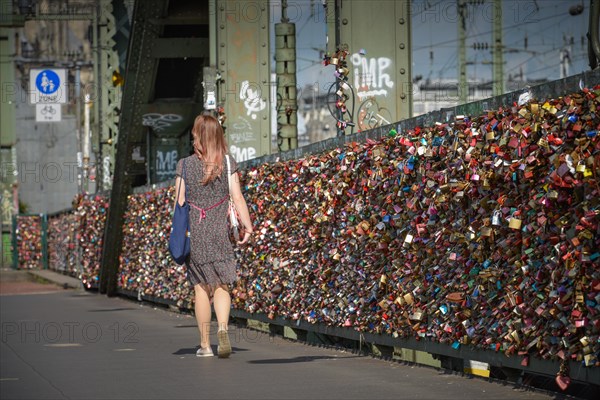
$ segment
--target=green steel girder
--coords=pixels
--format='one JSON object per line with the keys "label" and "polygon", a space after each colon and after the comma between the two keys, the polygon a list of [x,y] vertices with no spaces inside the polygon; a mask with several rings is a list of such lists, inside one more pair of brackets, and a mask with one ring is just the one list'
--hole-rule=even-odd
{"label": "green steel girder", "polygon": [[223,104],[227,118],[225,125],[230,154],[239,162],[271,153],[271,125],[270,92],[271,88],[269,47],[269,9],[267,0],[250,1],[242,0],[217,0],[216,5],[217,69],[221,71],[224,82],[219,85],[218,102]]}
{"label": "green steel girder", "polygon": [[[0,64],[0,146],[5,147],[13,147],[16,143],[16,137],[15,114],[17,103],[17,84],[15,78],[15,65],[12,61],[15,54],[15,37],[13,29],[6,26],[0,25],[0,56],[1,54]],[[6,5],[3,0],[0,4],[3,8],[3,12],[7,13],[6,18],[12,16],[12,3]],[[12,183],[12,177],[5,177],[2,167],[7,164],[0,164],[0,180],[7,179]],[[3,163],[6,162],[3,156],[0,160]]]}
{"label": "green steel girder", "polygon": [[128,12],[128,7],[125,3],[129,4],[129,0],[112,0],[113,10],[113,14],[115,18],[115,25],[116,31],[114,36],[115,46],[119,59],[119,72],[124,73],[126,66],[127,47],[129,42],[130,30],[131,25]]}
{"label": "green steel girder", "polygon": [[[412,76],[410,0],[381,0],[375,7],[372,2],[362,1],[342,0],[337,21],[340,44],[347,44],[349,49],[348,61],[349,81],[355,92],[355,120],[361,130],[372,128],[408,118],[412,116]],[[329,26],[333,25],[335,30],[336,19],[328,17]],[[369,104],[363,104],[372,97],[375,101]],[[366,54],[360,54],[360,49],[366,49]],[[327,4],[334,6],[335,0]]]}
{"label": "green steel girder", "polygon": [[178,137],[185,129],[189,127],[195,118],[202,110],[202,104],[194,102],[181,103],[177,102],[178,103],[156,101],[156,102],[141,105],[143,117],[142,124],[148,127],[148,117],[154,115],[177,115],[177,120],[169,121],[170,124],[159,127],[155,127],[153,130],[162,137]]}
{"label": "green steel girder", "polygon": [[113,72],[119,72],[119,56],[116,49],[115,37],[117,33],[116,22],[113,9],[113,0],[101,0],[98,20],[100,48],[99,67],[101,96],[99,100],[100,104],[100,119],[95,123],[99,125],[100,135],[99,140],[92,145],[98,147],[97,167],[98,185],[100,189],[108,191],[111,187],[113,170],[110,166],[114,166],[115,146],[118,140],[118,126],[119,118],[117,109],[120,105],[122,91],[120,87],[108,83],[112,81]]}
{"label": "green steel girder", "polygon": [[207,58],[209,57],[208,44],[209,42],[207,38],[166,38],[162,39],[157,39],[153,47],[152,56],[156,58],[177,58],[192,57]]}

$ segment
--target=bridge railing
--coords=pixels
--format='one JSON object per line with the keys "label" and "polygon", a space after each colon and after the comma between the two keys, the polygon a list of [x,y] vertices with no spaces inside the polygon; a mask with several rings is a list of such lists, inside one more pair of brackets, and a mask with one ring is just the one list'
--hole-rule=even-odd
{"label": "bridge railing", "polygon": [[47,216],[43,214],[22,213],[13,215],[12,241],[13,253],[13,269],[44,269],[48,268],[47,239]]}
{"label": "bridge railing", "polygon": [[81,277],[81,266],[79,258],[79,245],[78,236],[81,229],[79,223],[79,215],[72,209],[67,209],[47,215],[47,230],[46,234],[47,238],[48,268],[59,273],[79,278]]}

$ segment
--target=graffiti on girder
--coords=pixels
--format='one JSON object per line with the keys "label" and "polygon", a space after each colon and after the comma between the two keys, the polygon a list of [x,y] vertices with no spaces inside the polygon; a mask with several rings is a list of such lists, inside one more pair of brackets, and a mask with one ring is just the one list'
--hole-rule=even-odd
{"label": "graffiti on girder", "polygon": [[261,97],[261,88],[257,85],[250,85],[249,81],[245,80],[242,83],[239,96],[240,100],[244,100],[244,107],[246,108],[247,116],[249,116],[253,119],[256,119],[258,113],[266,108],[266,103]]}
{"label": "graffiti on girder", "polygon": [[145,126],[151,127],[154,131],[159,132],[169,128],[174,124],[179,122],[183,120],[183,116],[176,114],[167,114],[153,113],[149,113],[142,116],[142,125]]}

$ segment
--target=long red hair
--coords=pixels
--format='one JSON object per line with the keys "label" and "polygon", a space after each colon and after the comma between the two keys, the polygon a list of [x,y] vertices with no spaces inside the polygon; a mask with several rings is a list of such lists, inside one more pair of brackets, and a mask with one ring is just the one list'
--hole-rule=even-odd
{"label": "long red hair", "polygon": [[204,162],[204,176],[201,184],[205,185],[213,181],[220,176],[223,170],[223,163],[224,157],[227,152],[227,144],[224,136],[224,132],[218,120],[210,115],[199,115],[195,120],[192,130],[194,153]]}

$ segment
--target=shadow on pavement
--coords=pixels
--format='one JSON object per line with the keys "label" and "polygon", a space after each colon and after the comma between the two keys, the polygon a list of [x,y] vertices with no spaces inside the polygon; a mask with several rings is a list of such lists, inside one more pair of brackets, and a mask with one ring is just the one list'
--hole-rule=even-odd
{"label": "shadow on pavement", "polygon": [[[199,347],[196,347],[192,348],[182,348],[171,354],[175,355],[179,355],[178,356],[191,354],[195,355]],[[248,349],[242,348],[232,347],[232,352],[234,353],[239,352],[248,351]],[[212,348],[216,355],[217,346],[215,345],[211,345]]]}
{"label": "shadow on pavement", "polygon": [[192,354],[196,354],[198,347],[194,347],[196,348],[184,348],[180,349],[173,353],[171,354],[176,355],[183,355]]}
{"label": "shadow on pavement", "polygon": [[300,357],[276,359],[254,360],[248,362],[254,364],[280,364],[291,363],[310,362],[319,360],[330,359],[338,359],[357,358],[361,356],[340,357],[330,356],[300,356]]}

